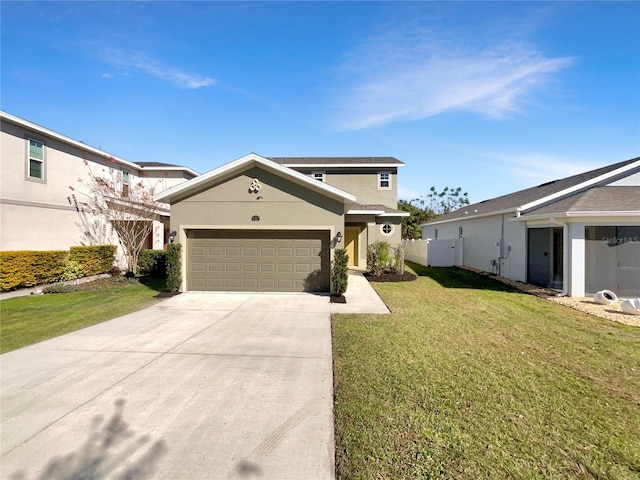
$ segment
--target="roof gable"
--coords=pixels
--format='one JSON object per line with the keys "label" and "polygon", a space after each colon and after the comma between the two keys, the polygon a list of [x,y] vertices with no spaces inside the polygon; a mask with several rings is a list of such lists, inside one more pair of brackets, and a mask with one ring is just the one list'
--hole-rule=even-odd
{"label": "roof gable", "polygon": [[604,185],[617,179],[640,171],[640,157],[635,158],[565,178],[544,183],[540,185],[469,205],[426,223],[433,224],[456,220],[509,212],[524,213],[540,207],[558,202],[568,197],[591,188]]}
{"label": "roof gable", "polygon": [[296,171],[253,153],[252,153],[224,165],[155,195],[154,199],[159,202],[174,203],[190,196],[253,166],[259,166],[275,174],[286,178],[309,189],[342,201],[355,201],[355,196],[349,193],[327,184],[318,181]]}

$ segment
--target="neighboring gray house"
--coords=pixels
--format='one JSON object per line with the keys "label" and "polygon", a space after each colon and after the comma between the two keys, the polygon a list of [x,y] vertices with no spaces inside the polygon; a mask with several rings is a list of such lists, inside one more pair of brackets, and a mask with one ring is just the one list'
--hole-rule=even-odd
{"label": "neighboring gray house", "polygon": [[[133,163],[8,113],[0,111],[0,249],[4,251],[27,250],[65,250],[70,247],[95,242],[89,229],[96,225],[87,225],[87,219],[80,216],[68,199],[73,193],[69,187],[75,187],[77,197],[83,193],[78,179],[88,179],[88,164],[98,175],[104,169],[109,167],[118,171],[122,190],[128,188],[142,179],[153,187],[166,189],[193,178],[199,174],[188,168],[152,162],[144,163]],[[150,248],[162,248],[167,241],[168,227],[168,206],[159,212],[161,220],[153,220],[154,227],[146,245]],[[102,241],[118,245],[116,234],[105,228]],[[97,219],[89,219],[92,224],[101,220]]]}
{"label": "neighboring gray house", "polygon": [[252,153],[157,195],[156,200],[170,204],[171,229],[177,233],[177,241],[183,245],[183,291],[225,290],[237,291],[329,291],[330,267],[334,248],[347,248],[351,266],[365,268],[367,245],[381,239],[397,245],[401,240],[401,218],[409,214],[397,210],[397,170],[403,163],[392,157],[308,158],[267,158]]}
{"label": "neighboring gray house", "polygon": [[458,258],[453,263],[491,272],[513,280],[554,288],[569,296],[583,297],[604,289],[611,290],[620,296],[640,296],[640,157],[467,206],[422,225],[422,238],[431,240],[429,247],[429,264],[439,262],[442,253],[458,251],[449,258]]}

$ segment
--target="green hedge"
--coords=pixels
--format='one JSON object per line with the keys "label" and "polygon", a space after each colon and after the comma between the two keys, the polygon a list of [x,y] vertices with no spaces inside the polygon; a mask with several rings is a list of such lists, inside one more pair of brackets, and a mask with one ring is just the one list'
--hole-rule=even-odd
{"label": "green hedge", "polygon": [[166,277],[166,270],[167,252],[164,250],[152,250],[146,249],[141,251],[138,261],[138,270],[140,275],[148,275],[154,277]]}
{"label": "green hedge", "polygon": [[166,274],[167,272],[166,287],[169,292],[178,292],[180,289],[182,281],[181,262],[181,244],[177,243],[175,244],[167,244],[167,255]]}
{"label": "green hedge", "polygon": [[64,272],[68,257],[68,252],[64,251],[12,251],[10,252],[0,252],[0,287],[2,291],[25,287],[29,287],[45,283],[51,283],[56,281]]}
{"label": "green hedge", "polygon": [[335,295],[342,296],[346,292],[348,284],[348,263],[349,257],[345,248],[334,249],[334,257],[331,275],[332,293]]}
{"label": "green hedge", "polygon": [[82,276],[90,276],[99,274],[109,272],[114,263],[116,252],[116,245],[99,245],[97,246],[85,246],[71,247],[69,253],[69,260],[77,262],[82,268]]}
{"label": "green hedge", "polygon": [[116,247],[112,245],[104,245],[100,246],[71,247],[70,251],[14,251],[0,252],[0,289],[4,291],[77,278],[81,276],[89,276],[109,272],[114,262]]}

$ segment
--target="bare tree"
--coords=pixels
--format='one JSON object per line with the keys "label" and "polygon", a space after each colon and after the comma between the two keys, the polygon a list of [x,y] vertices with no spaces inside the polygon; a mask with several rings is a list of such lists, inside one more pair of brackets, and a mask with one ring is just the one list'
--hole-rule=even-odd
{"label": "bare tree", "polygon": [[87,227],[85,234],[93,241],[103,241],[105,230],[98,225],[102,219],[113,228],[124,251],[128,271],[135,273],[140,252],[153,228],[153,221],[160,218],[161,205],[153,199],[156,187],[140,179],[134,182],[132,178],[127,178],[128,173],[114,168],[115,160],[109,156],[106,166],[98,173],[94,172],[90,163],[84,158],[83,163],[88,169],[88,180],[79,180],[80,188],[69,187],[73,193],[68,198],[70,204],[74,206],[80,215],[82,224]]}

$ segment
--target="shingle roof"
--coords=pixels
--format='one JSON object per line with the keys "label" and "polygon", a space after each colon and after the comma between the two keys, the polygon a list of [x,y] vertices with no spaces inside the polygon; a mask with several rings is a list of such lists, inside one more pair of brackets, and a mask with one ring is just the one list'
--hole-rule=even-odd
{"label": "shingle roof", "polygon": [[606,186],[604,187],[596,187],[553,203],[529,210],[521,217],[540,215],[547,215],[564,213],[593,212],[636,212],[640,211],[640,187],[630,186]]}
{"label": "shingle roof", "polygon": [[[474,216],[490,214],[496,212],[502,211],[515,210],[531,203],[562,192],[566,190],[615,171],[635,162],[640,162],[640,157],[635,158],[565,178],[556,180],[526,189],[466,206],[448,214],[439,217],[427,223],[435,223],[462,218],[470,218]],[[553,203],[559,203],[559,200]]]}
{"label": "shingle roof", "polygon": [[145,167],[180,167],[179,165],[163,163],[161,162],[133,162],[140,166],[144,168]]}
{"label": "shingle roof", "polygon": [[393,208],[380,204],[369,204],[351,203],[348,209],[349,211],[374,212],[382,212],[386,215],[395,216],[393,215],[405,216],[410,215],[406,212]]}
{"label": "shingle roof", "polygon": [[290,165],[307,165],[311,166],[318,165],[335,165],[350,164],[362,166],[363,165],[368,165],[391,164],[401,166],[405,164],[394,157],[266,157],[277,163],[285,166]]}

